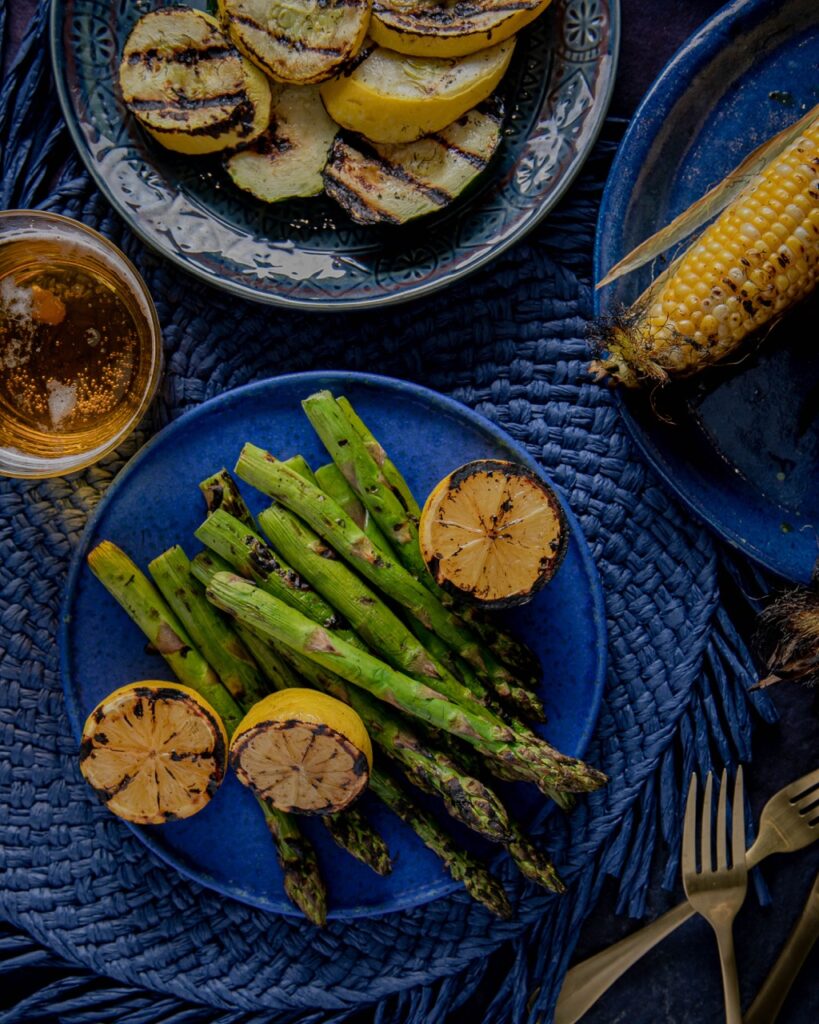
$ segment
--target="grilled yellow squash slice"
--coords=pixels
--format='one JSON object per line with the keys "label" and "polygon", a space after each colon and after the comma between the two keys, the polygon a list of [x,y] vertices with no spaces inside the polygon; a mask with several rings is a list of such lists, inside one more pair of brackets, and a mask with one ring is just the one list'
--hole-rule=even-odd
{"label": "grilled yellow squash slice", "polygon": [[336,199],[355,221],[366,224],[380,223],[399,224],[442,209],[467,187],[487,166],[499,143],[501,128],[501,118],[493,111],[472,110],[457,121],[437,133],[407,144],[378,144],[357,148],[341,138],[336,141],[324,175],[326,193]]}
{"label": "grilled yellow squash slice", "polygon": [[226,168],[233,182],[240,188],[267,202],[275,202],[287,198],[313,196],[323,190],[323,174],[338,127],[325,112],[317,86],[292,86],[279,84],[274,86],[270,127],[249,146],[231,155],[226,162]]}
{"label": "grilled yellow squash slice", "polygon": [[375,0],[369,34],[374,41],[384,46],[403,53],[427,57],[452,57],[466,55],[496,44],[512,36],[532,21],[550,5],[550,0],[434,0]]}
{"label": "grilled yellow squash slice", "polygon": [[191,155],[216,152],[250,140],[263,131],[269,121],[270,92],[266,77],[238,51],[222,32],[216,19],[205,13],[188,8],[170,7],[156,10],[142,17],[135,25],[125,44],[119,71],[119,79],[125,103],[148,132],[166,148]]}
{"label": "grilled yellow squash slice", "polygon": [[343,74],[322,86],[321,93],[328,112],[337,123],[375,142],[392,143],[409,142],[444,128],[490,95],[507,69],[516,42],[512,39],[466,57],[447,59],[410,57],[376,46],[367,47],[366,56]]}
{"label": "grilled yellow squash slice", "polygon": [[295,84],[314,84],[332,77],[359,49],[365,37],[371,13],[372,0],[219,0],[219,11],[234,42],[249,58],[275,80]]}

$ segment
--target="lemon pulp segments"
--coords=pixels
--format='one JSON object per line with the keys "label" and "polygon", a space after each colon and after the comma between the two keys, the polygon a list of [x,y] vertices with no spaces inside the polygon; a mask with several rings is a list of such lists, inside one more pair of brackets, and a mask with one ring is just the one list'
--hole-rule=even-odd
{"label": "lemon pulp segments", "polygon": [[105,698],[89,716],[83,728],[80,756],[80,771],[109,809],[119,816],[139,824],[157,824],[193,815],[206,806],[220,785],[226,769],[227,736],[220,718],[205,700],[188,687],[160,681],[144,681],[120,688]]}
{"label": "lemon pulp segments", "polygon": [[292,688],[269,695],[255,705],[238,726],[231,743],[230,759],[239,779],[262,799],[280,810],[312,814],[326,814],[341,810],[355,799],[367,785],[372,764],[372,748],[369,736],[359,716],[348,706],[326,695],[310,689]]}
{"label": "lemon pulp segments", "polygon": [[552,577],[565,552],[568,534],[562,509],[554,493],[526,467],[502,460],[479,460],[461,467],[438,484],[425,503],[419,525],[419,537],[423,556],[431,572],[439,584],[486,607],[504,607],[525,602]]}

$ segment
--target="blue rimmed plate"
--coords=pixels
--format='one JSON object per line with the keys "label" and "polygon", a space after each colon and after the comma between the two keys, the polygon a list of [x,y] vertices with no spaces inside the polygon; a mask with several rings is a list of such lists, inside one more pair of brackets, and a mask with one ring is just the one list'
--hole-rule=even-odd
{"label": "blue rimmed plate", "polygon": [[133,230],[146,243],[184,269],[218,287],[250,299],[308,309],[353,309],[393,303],[434,291],[466,275],[518,240],[556,204],[581,166],[602,125],[613,86],[619,35],[619,0],[554,0],[549,10],[520,35],[511,67],[500,88],[508,109],[504,138],[493,164],[472,190],[441,213],[402,228],[358,227],[326,196],[267,205],[237,190],[221,171],[218,159],[181,158],[149,142],[123,107],[116,84],[119,55],[133,23],[159,0],[56,0],[52,3],[51,50],[60,101],[75,144],[99,187]]}
{"label": "blue rimmed plate", "polygon": [[[806,582],[819,552],[819,354],[815,343],[818,302],[815,298],[783,319],[765,341],[736,364],[712,371],[688,384],[649,394],[622,394],[621,408],[634,439],[656,470],[698,516],[740,551],[787,579]],[[815,0],[741,0],[727,5],[682,47],[655,83],[635,115],[611,169],[599,216],[595,262],[597,281],[620,258],[711,188],[759,144],[797,119],[819,101],[819,11]],[[649,282],[649,267],[597,293],[598,314],[634,300]]]}
{"label": "blue rimmed plate", "polygon": [[[305,373],[268,380],[227,392],[186,414],[151,440],[118,476],[97,509],[72,560],[60,629],[61,669],[69,716],[77,738],[87,714],[112,689],[141,678],[172,678],[162,659],[145,652],[145,639],[86,568],[85,556],[101,539],[110,539],[124,548],[144,570],[150,559],[173,543],[181,543],[192,557],[198,547],[192,533],[205,514],[197,485],[212,469],[233,464],[243,443],[250,439],[284,457],[301,451],[315,467],[328,459],[299,405],[302,398],[323,387],[348,396],[402,469],[415,493],[425,496],[439,479],[461,463],[477,457],[511,458],[542,472],[528,455],[497,427],[448,398],[412,384],[363,374]],[[605,680],[606,632],[601,584],[579,524],[564,503],[571,533],[566,557],[554,580],[528,605],[509,613],[509,625],[536,651],[544,666],[543,696],[549,720],[542,733],[565,753],[582,756],[595,725]],[[152,828],[132,827],[151,852],[203,885],[257,907],[285,914],[298,913],[285,898],[272,844],[250,793],[231,776],[206,810],[188,820]],[[374,820],[393,853],[394,870],[383,879],[337,850],[316,821],[307,820],[304,827],[315,841],[329,892],[330,917],[347,918],[374,915],[422,904],[457,889],[438,861],[405,826],[365,794]],[[545,813],[549,805],[531,785],[505,787],[510,804],[523,820],[533,822]],[[485,855],[493,851],[457,828],[458,841]],[[264,506],[264,497],[244,488],[255,512]]]}

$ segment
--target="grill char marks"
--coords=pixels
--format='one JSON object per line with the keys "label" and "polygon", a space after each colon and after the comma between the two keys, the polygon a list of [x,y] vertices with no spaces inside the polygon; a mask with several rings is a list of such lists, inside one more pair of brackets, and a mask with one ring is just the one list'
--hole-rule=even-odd
{"label": "grill char marks", "polygon": [[476,108],[447,128],[412,143],[400,144],[369,144],[360,139],[338,138],[334,146],[325,173],[325,190],[359,223],[399,224],[443,208],[455,198],[487,167],[500,139],[500,119]]}
{"label": "grill char marks", "polygon": [[230,36],[236,45],[275,80],[282,83],[299,85],[316,84],[332,77],[358,52],[365,35],[371,8],[371,0],[324,0],[316,4],[305,3],[296,16],[292,7],[282,0],[220,0],[220,7],[226,19]]}
{"label": "grill char marks", "polygon": [[293,36],[281,31],[273,31],[269,28],[263,26],[247,15],[237,16],[233,19],[235,23],[264,33],[272,40],[284,47],[292,49],[298,53],[311,53],[336,58],[342,56],[344,52],[344,47],[334,46],[316,46],[299,37]]}
{"label": "grill char marks", "polygon": [[209,107],[235,107],[247,98],[243,90],[235,93],[192,98],[181,94],[176,95],[172,105],[165,100],[152,100],[136,98],[130,101],[129,106],[135,112],[160,111],[158,110],[169,111],[175,108],[183,113],[187,111],[198,110]]}
{"label": "grill char marks", "polygon": [[132,66],[141,64],[150,65],[157,63],[177,63],[187,67],[208,61],[222,59],[229,57],[238,58],[239,54],[236,48],[227,43],[216,44],[202,48],[189,47],[173,50],[169,53],[160,52],[158,48],[154,47],[146,50],[129,52],[126,59],[128,64]]}
{"label": "grill char marks", "polygon": [[550,0],[462,0],[452,3],[447,0],[374,0],[372,23],[369,30],[371,37],[380,45],[410,55],[441,58],[463,57],[510,38],[540,15],[549,6]]}
{"label": "grill char marks", "polygon": [[139,18],[126,42],[119,71],[119,81],[125,103],[143,126],[168,148],[193,155],[236,146],[259,133],[267,122],[269,89],[264,78],[223,33],[216,19],[192,8],[161,8]]}
{"label": "grill char marks", "polygon": [[[358,139],[357,143],[359,151],[367,160],[376,165],[384,175],[408,185],[415,189],[436,205],[443,207],[449,203],[454,197],[451,193],[442,188],[432,186],[418,179],[399,162],[393,161],[382,155],[366,143],[364,139]],[[437,136],[429,136],[441,144],[445,149],[454,151],[456,147],[451,147],[445,140]]]}
{"label": "grill char marks", "polygon": [[338,202],[354,221],[361,224],[367,224],[384,223],[396,225],[402,223],[399,219],[385,212],[376,212],[359,193],[355,191],[343,182],[340,178],[335,176],[334,170],[331,163],[325,172],[325,187],[328,194]]}

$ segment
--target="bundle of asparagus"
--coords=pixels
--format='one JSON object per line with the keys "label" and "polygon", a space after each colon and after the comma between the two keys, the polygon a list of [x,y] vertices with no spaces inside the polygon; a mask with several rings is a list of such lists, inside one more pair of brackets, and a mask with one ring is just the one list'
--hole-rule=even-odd
{"label": "bundle of asparagus", "polygon": [[[592,791],[606,781],[600,772],[551,748],[524,720],[543,718],[536,692],[540,666],[524,645],[439,588],[425,568],[418,544],[418,504],[402,476],[348,402],[321,391],[302,404],[334,460],[314,473],[300,455],[283,461],[247,443],[235,467],[239,476],[275,500],[256,523],[231,475],[223,469],[200,484],[210,514],[195,533],[206,548],[190,562],[178,546],[151,562],[151,572],[167,604],[124,554],[104,544],[89,557],[93,571],[138,623],[184,682],[208,696],[232,732],[244,708],[272,689],[311,686],[353,706],[383,756],[371,776],[371,790],[414,830],[476,898],[500,915],[510,913],[503,889],[480,861],[460,849],[394,776],[436,797],[451,816],[507,850],[525,876],[558,893],[563,887],[549,859],[525,836],[491,786],[490,777],[530,781],[565,808],[575,793]],[[265,807],[269,829],[276,839],[288,893],[313,921],[324,918],[324,890],[312,852],[294,817]],[[381,874],[389,868],[388,851],[356,806],[324,819],[331,836],[347,850]]]}

